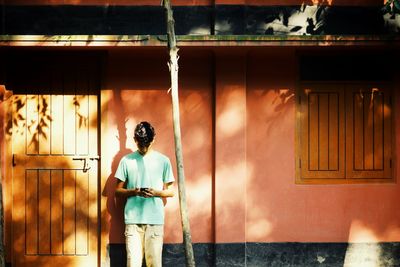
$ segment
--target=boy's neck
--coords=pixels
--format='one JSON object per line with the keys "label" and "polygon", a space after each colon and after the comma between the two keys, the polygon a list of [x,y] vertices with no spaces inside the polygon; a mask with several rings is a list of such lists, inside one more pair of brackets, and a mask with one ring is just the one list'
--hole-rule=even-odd
{"label": "boy's neck", "polygon": [[149,146],[148,148],[144,149],[138,148],[138,152],[143,156],[144,156],[150,153],[152,150]]}

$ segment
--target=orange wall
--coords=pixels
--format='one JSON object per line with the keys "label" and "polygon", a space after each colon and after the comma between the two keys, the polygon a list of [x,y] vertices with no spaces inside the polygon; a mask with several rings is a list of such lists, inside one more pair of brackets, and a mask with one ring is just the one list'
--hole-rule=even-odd
{"label": "orange wall", "polygon": [[[144,50],[134,54],[124,51],[114,51],[109,54],[105,81],[102,93],[102,166],[103,180],[106,188],[103,199],[103,207],[107,207],[108,212],[105,223],[108,229],[103,229],[105,236],[110,229],[109,239],[111,243],[119,243],[124,241],[123,232],[123,224],[121,208],[123,204],[118,199],[116,203],[113,198],[115,182],[113,176],[119,160],[123,154],[135,149],[132,133],[136,124],[143,120],[148,120],[155,126],[156,134],[155,149],[169,156],[174,167],[176,169],[172,123],[172,114],[170,96],[167,92],[169,85],[169,76],[167,64],[167,54],[165,48],[156,50]],[[182,51],[180,63],[180,100],[182,136],[189,213],[191,218],[192,236],[196,242],[213,242],[212,203],[212,125],[211,121],[212,113],[212,58],[210,52],[198,52],[194,54],[186,54]],[[175,198],[167,200],[166,213],[165,242],[180,243],[182,239],[178,198],[178,193]],[[126,144],[120,137],[127,134]]]}
{"label": "orange wall", "polygon": [[[180,52],[180,104],[188,204],[193,241],[205,243],[258,242],[400,242],[400,211],[397,206],[400,201],[400,184],[316,185],[295,185],[295,92],[298,72],[296,47],[269,47],[256,49],[246,48],[182,48]],[[102,247],[109,243],[124,243],[123,200],[114,197],[115,183],[114,173],[121,157],[135,149],[132,137],[133,128],[140,120],[148,120],[154,124],[157,134],[154,148],[168,155],[175,166],[170,95],[166,92],[169,87],[166,48],[117,48],[109,50],[105,57],[101,96],[101,173]],[[169,200],[166,209],[165,243],[182,243],[178,195]],[[5,184],[6,222],[9,230],[11,222],[11,184],[9,179]],[[394,116],[395,120],[396,151],[400,151],[400,116]],[[10,166],[11,151],[4,147],[4,131],[0,137],[0,153],[9,155],[6,165]],[[396,115],[400,106],[399,88],[396,88]],[[0,106],[0,119],[4,118],[4,109]],[[6,234],[7,244],[10,244],[10,230]],[[400,165],[400,158],[396,157],[395,167]],[[396,86],[400,85],[400,77],[397,77]]]}
{"label": "orange wall", "polygon": [[[180,51],[180,81],[181,113],[185,167],[191,227],[193,242],[351,242],[400,241],[400,212],[396,205],[400,200],[400,184],[338,185],[295,185],[295,91],[298,71],[297,67],[296,48],[275,48],[245,50],[241,49],[208,49],[185,48]],[[165,49],[123,49],[109,51],[101,96],[102,100],[102,177],[104,186],[103,197],[104,219],[103,237],[113,243],[123,242],[122,202],[113,198],[115,182],[113,173],[121,156],[135,148],[132,141],[133,126],[141,120],[149,120],[155,125],[157,133],[155,148],[169,156],[175,167],[170,97],[166,92],[169,86],[169,76],[166,64],[167,56]],[[178,200],[177,196],[167,202],[167,207],[165,243],[178,243],[182,241]],[[400,133],[400,117],[396,118],[396,132]]]}
{"label": "orange wall", "polygon": [[[247,85],[247,130],[247,200],[246,241],[251,242],[348,242],[400,241],[400,211],[396,207],[400,200],[400,184],[340,185],[295,185],[295,169],[294,144],[295,136],[295,90],[296,72],[295,51],[291,49],[277,49],[267,53],[254,53],[249,55]],[[397,115],[396,132],[400,132],[400,121]],[[399,149],[399,141],[397,137],[397,146]],[[396,107],[400,106],[398,99]],[[400,163],[397,158],[397,167]]]}
{"label": "orange wall", "polygon": [[246,52],[241,49],[235,49],[232,51],[228,51],[221,50],[216,52],[216,61],[215,128],[215,229],[216,243],[231,242],[244,242],[246,234],[245,224],[246,224],[246,154],[246,84]]}

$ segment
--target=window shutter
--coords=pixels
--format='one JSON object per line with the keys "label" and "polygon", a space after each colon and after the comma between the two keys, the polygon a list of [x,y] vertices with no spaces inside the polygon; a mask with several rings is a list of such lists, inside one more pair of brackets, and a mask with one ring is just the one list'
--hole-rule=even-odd
{"label": "window shutter", "polygon": [[361,84],[347,85],[346,92],[347,109],[346,124],[346,178],[351,179],[392,179],[392,173],[390,161],[391,157],[392,131],[391,126],[392,114],[390,90],[383,85]]}
{"label": "window shutter", "polygon": [[339,84],[307,83],[302,83],[300,87],[299,119],[300,157],[301,163],[299,172],[302,180],[307,179],[343,179],[345,176],[345,139],[344,133],[345,129],[344,111],[344,87]]}

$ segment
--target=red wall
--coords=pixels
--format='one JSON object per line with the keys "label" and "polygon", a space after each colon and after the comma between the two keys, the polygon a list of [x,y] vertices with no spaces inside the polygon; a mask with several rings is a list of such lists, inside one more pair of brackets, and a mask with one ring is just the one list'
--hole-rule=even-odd
{"label": "red wall", "polygon": [[[400,188],[398,184],[322,185],[295,185],[295,91],[298,72],[297,67],[296,48],[276,48],[264,49],[209,49],[183,48],[180,53],[180,86],[182,131],[189,211],[194,242],[311,242],[400,241],[400,211],[395,207],[400,199]],[[110,215],[105,214],[107,228],[102,229],[105,234],[110,230],[110,243],[123,242],[122,203],[115,202],[113,196],[114,181],[113,172],[120,157],[134,148],[131,134],[135,124],[141,120],[148,120],[155,124],[157,132],[155,148],[167,154],[175,165],[172,129],[170,95],[166,92],[169,86],[166,51],[162,49],[138,49],[134,51],[121,49],[109,51],[102,95],[102,175],[106,188],[103,199]],[[167,202],[166,230],[165,243],[178,243],[182,240],[177,196]],[[126,145],[118,139],[125,132],[128,137]],[[396,133],[400,132],[400,117],[396,118]],[[400,144],[397,139],[397,152]]]}
{"label": "red wall", "polygon": [[[108,211],[106,222],[107,228],[104,232],[110,231],[109,239],[111,243],[119,243],[124,241],[123,232],[123,224],[121,208],[123,204],[118,199],[115,203],[113,196],[115,182],[113,174],[122,155],[135,149],[132,133],[136,124],[143,120],[148,120],[153,124],[156,130],[155,149],[169,156],[175,169],[175,161],[170,94],[166,93],[169,87],[169,76],[167,64],[167,54],[165,49],[151,50],[143,50],[132,53],[125,51],[111,51],[108,58],[105,85],[102,92],[102,147],[103,161],[102,171],[105,182],[104,206]],[[208,51],[200,51],[195,53],[181,53],[180,68],[180,100],[182,136],[184,151],[185,174],[187,181],[187,191],[188,205],[193,231],[192,237],[197,242],[213,242],[212,203],[212,159],[213,155],[212,126],[212,62],[212,54]],[[179,212],[178,193],[175,198],[168,200],[166,208],[166,219],[165,242],[181,242],[182,238]],[[126,144],[118,137],[127,134]]]}
{"label": "red wall", "polygon": [[[180,105],[188,204],[193,241],[203,243],[270,242],[371,242],[400,241],[400,212],[396,205],[400,200],[400,186],[398,182],[391,184],[304,185],[295,184],[295,94],[298,77],[297,56],[300,48],[292,47],[245,48],[185,48],[180,50]],[[115,183],[114,173],[121,157],[135,149],[132,134],[135,125],[144,119],[153,123],[157,132],[154,148],[168,155],[175,166],[170,96],[167,92],[169,85],[166,48],[115,48],[109,50],[104,58],[101,94],[101,171],[102,249],[107,243],[124,243],[123,200],[114,197]],[[168,200],[166,208],[165,243],[181,243],[182,239],[178,195]],[[400,116],[396,116],[400,106],[399,87],[400,78],[396,79],[395,137],[400,134]],[[8,210],[6,221],[10,222],[10,196],[7,192],[6,198]],[[395,152],[400,150],[400,139],[396,138]],[[400,158],[396,157],[394,166],[399,166]],[[6,236],[9,244],[9,232]]]}
{"label": "red wall", "polygon": [[[396,207],[400,199],[400,186],[396,184],[332,185],[296,185],[294,181],[295,171],[295,99],[296,63],[294,50],[281,48],[264,53],[250,53],[248,62],[247,91],[247,172],[247,201],[246,240],[252,242],[315,242],[396,241],[400,240],[400,211]],[[399,116],[396,122],[396,133],[400,132]],[[397,138],[397,151],[399,151],[399,142]],[[397,98],[397,108],[400,103]],[[400,162],[397,158],[397,167]]]}

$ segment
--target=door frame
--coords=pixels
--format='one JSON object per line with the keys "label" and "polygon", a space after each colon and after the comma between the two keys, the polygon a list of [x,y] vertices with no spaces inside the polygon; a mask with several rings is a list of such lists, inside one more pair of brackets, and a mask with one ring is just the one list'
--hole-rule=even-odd
{"label": "door frame", "polygon": [[[0,105],[1,118],[3,123],[2,134],[3,138],[0,138],[0,153],[2,153],[2,167],[1,172],[3,192],[4,224],[5,254],[7,263],[13,263],[14,259],[13,228],[13,194],[14,190],[13,185],[13,140],[12,125],[13,107],[14,95]],[[94,51],[96,52],[89,52],[90,57],[98,67],[96,71],[96,89],[89,94],[96,95],[97,99],[96,105],[97,107],[97,153],[101,158],[101,71],[103,64],[104,56],[104,52]],[[101,246],[103,242],[101,233],[103,228],[102,224],[101,199],[101,163],[99,159],[97,166],[97,215],[96,222],[97,226],[95,230],[97,237],[96,251],[97,261],[97,266],[101,266],[101,256],[102,250]],[[41,53],[46,54],[47,52],[55,56],[65,57],[65,54],[71,55],[77,55],[76,58],[83,60],[80,56],[85,56],[88,52],[83,50],[75,51],[43,51],[42,49]],[[15,49],[10,57],[9,52],[4,53],[7,57],[3,66],[0,66],[0,74],[5,73],[7,68],[7,62],[13,60],[12,56],[18,53],[20,49]],[[25,51],[24,55],[29,55],[37,52],[33,50]]]}

